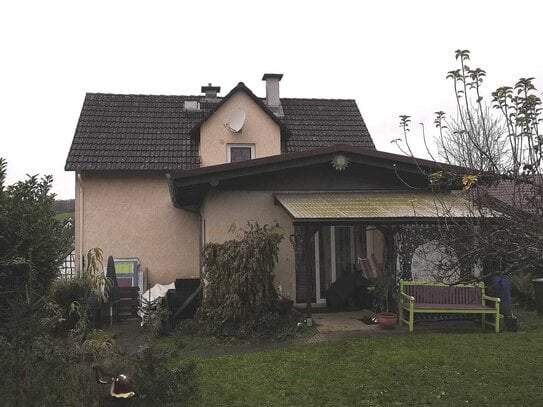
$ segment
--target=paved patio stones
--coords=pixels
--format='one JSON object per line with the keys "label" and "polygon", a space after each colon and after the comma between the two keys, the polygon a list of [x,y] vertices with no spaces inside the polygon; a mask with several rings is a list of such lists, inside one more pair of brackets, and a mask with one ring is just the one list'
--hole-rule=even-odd
{"label": "paved patio stones", "polygon": [[328,340],[323,334],[319,333],[316,334],[308,338],[303,342],[306,344],[313,344],[323,342],[329,341]]}
{"label": "paved patio stones", "polygon": [[369,316],[367,311],[355,311],[351,312],[325,313],[317,313],[313,314],[313,321],[320,333],[328,333],[342,331],[342,332],[361,331],[359,332],[368,334],[381,329],[376,325],[367,325],[360,320],[364,317]]}

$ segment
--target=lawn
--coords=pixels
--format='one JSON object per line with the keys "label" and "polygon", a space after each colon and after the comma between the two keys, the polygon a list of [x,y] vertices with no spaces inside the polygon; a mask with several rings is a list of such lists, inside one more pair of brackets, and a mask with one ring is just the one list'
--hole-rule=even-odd
{"label": "lawn", "polygon": [[199,405],[206,406],[368,406],[474,405],[478,406],[495,405],[526,406],[543,405],[543,333],[539,321],[533,313],[525,312],[521,317],[521,331],[516,333],[458,334],[422,334],[382,337],[368,337],[336,342],[285,348],[262,352],[203,358],[198,359],[198,377],[200,388]]}

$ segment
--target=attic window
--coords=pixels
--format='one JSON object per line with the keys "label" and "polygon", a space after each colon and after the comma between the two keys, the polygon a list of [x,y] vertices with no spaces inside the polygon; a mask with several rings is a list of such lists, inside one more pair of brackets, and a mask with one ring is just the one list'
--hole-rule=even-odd
{"label": "attic window", "polygon": [[255,144],[227,144],[227,162],[235,162],[249,160],[255,158]]}

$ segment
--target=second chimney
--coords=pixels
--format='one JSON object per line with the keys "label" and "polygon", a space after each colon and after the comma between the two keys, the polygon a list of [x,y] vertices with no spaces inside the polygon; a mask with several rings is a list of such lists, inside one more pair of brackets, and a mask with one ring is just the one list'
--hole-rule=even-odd
{"label": "second chimney", "polygon": [[201,92],[205,94],[205,97],[206,101],[216,101],[217,99],[217,95],[220,91],[221,88],[218,86],[214,86],[210,83],[206,86],[202,86],[201,88]]}
{"label": "second chimney", "polygon": [[266,104],[275,115],[279,117],[283,117],[283,111],[280,99],[279,90],[279,83],[284,75],[282,74],[267,73],[263,75],[262,80],[266,82]]}

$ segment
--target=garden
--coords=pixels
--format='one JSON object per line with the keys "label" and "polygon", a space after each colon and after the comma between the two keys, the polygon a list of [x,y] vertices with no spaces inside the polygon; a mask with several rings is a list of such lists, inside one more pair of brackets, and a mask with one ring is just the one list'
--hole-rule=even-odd
{"label": "garden", "polygon": [[61,227],[51,210],[50,180],[32,177],[26,181],[1,189],[3,231],[20,234],[17,240],[2,239],[0,358],[4,371],[0,378],[4,405],[24,406],[175,405],[229,406],[276,405],[478,405],[537,405],[543,401],[539,380],[543,369],[543,328],[535,312],[516,305],[516,314],[520,322],[520,332],[459,334],[455,333],[361,337],[311,344],[306,341],[317,332],[304,326],[302,316],[294,312],[278,314],[272,307],[277,298],[272,282],[278,243],[283,237],[277,226],[251,224],[236,232],[235,238],[222,244],[207,245],[204,255],[212,297],[207,297],[194,320],[184,322],[167,335],[159,335],[162,328],[156,313],[148,313],[142,346],[129,352],[121,347],[115,332],[94,328],[88,310],[89,299],[93,294],[98,302],[111,283],[103,275],[103,255],[98,248],[87,253],[84,271],[79,279],[59,280],[54,278],[63,250]]}

